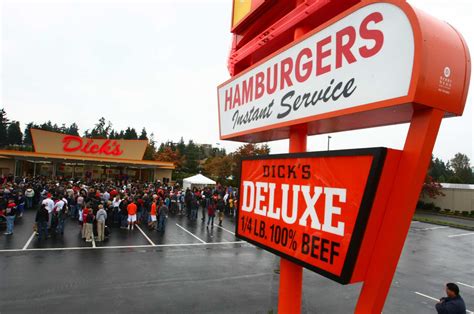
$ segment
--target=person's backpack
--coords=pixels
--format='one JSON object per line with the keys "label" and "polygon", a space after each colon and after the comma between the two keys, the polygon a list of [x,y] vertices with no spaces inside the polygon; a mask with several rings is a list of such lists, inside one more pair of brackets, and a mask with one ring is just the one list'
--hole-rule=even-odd
{"label": "person's backpack", "polygon": [[217,202],[217,209],[221,211],[222,210],[224,209],[225,205],[223,200],[221,199],[220,198]]}
{"label": "person's backpack", "polygon": [[5,215],[8,216],[12,216],[16,215],[17,206],[16,208],[16,206],[10,207],[8,205],[5,211]]}
{"label": "person's backpack", "polygon": [[93,223],[94,219],[94,215],[91,213],[89,213],[86,217],[86,223]]}

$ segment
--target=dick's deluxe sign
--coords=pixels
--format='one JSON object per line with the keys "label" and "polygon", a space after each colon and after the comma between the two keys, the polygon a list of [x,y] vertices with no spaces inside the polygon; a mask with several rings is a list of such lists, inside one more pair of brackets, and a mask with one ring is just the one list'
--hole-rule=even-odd
{"label": "dick's deluxe sign", "polygon": [[240,193],[240,203],[235,235],[254,244],[341,283],[358,281],[353,275],[369,216],[377,217],[377,212],[380,208],[374,201],[374,196],[381,179],[383,166],[388,153],[390,163],[396,162],[397,151],[381,148],[277,155],[244,159],[242,163]]}
{"label": "dick's deluxe sign", "polygon": [[220,121],[220,134],[223,139],[235,137],[248,132],[294,124],[326,114],[400,97],[406,96],[409,90],[414,54],[413,35],[409,21],[402,10],[395,6],[387,3],[377,3],[362,8],[266,60],[242,75],[236,77],[218,87],[218,94]]}

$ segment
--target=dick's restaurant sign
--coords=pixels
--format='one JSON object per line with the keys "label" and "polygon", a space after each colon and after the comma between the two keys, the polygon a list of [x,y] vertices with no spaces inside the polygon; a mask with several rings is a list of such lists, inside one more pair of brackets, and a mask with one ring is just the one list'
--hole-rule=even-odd
{"label": "dick's restaurant sign", "polygon": [[364,234],[370,238],[370,231],[365,232],[370,214],[374,217],[384,208],[374,201],[375,193],[381,180],[383,167],[388,152],[390,157],[388,163],[397,163],[396,151],[380,148],[341,151],[275,155],[250,158],[242,161],[240,195],[240,203],[236,228],[236,235],[241,238],[339,282],[344,283],[358,280],[353,276],[358,256],[370,256],[367,246],[362,250],[365,254],[360,254]]}
{"label": "dick's restaurant sign", "polygon": [[31,129],[31,133],[35,152],[59,155],[68,155],[101,158],[129,160],[142,160],[147,144],[147,140],[122,140],[100,139],[93,139],[36,129]]}

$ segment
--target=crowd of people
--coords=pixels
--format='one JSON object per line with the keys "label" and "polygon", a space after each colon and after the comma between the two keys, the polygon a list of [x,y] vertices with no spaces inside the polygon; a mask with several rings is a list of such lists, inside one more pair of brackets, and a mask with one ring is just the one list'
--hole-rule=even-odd
{"label": "crowd of people", "polygon": [[90,242],[94,240],[100,242],[105,240],[110,233],[110,228],[115,226],[132,231],[138,225],[145,226],[152,230],[164,233],[168,216],[173,215],[185,216],[192,221],[197,221],[201,208],[201,219],[209,229],[214,227],[214,217],[218,217],[218,224],[222,226],[223,219],[227,215],[232,217],[236,214],[237,198],[237,192],[235,188],[218,185],[214,187],[196,188],[183,190],[178,184],[171,186],[158,182],[120,181],[90,181],[84,182],[73,180],[58,179],[54,180],[43,177],[27,178],[2,177],[0,179],[0,223],[2,219],[7,224],[5,235],[13,235],[15,219],[21,219],[25,210],[36,210],[34,228],[37,232],[38,240],[43,241],[52,236],[62,236],[65,231],[65,220],[70,219],[76,220],[81,227],[81,236],[85,241]]}

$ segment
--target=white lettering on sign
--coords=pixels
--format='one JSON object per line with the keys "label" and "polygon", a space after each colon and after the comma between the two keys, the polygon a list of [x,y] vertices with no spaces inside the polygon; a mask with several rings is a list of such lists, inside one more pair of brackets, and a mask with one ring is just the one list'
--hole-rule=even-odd
{"label": "white lettering on sign", "polygon": [[387,3],[374,3],[361,8],[315,34],[292,46],[218,88],[219,113],[221,136],[225,138],[255,132],[255,129],[264,129],[279,125],[286,126],[296,120],[328,113],[404,96],[408,94],[411,78],[414,56],[414,40],[411,25],[405,13],[395,5]]}
{"label": "white lettering on sign", "polygon": [[[335,199],[340,203],[345,203],[347,190],[342,188],[323,187],[317,186],[312,187],[305,185],[292,185],[291,190],[292,203],[291,214],[289,214],[288,201],[291,187],[287,184],[282,184],[277,187],[275,183],[243,181],[243,197],[242,210],[246,212],[253,212],[258,215],[264,216],[278,220],[282,219],[286,223],[291,225],[298,221],[298,225],[306,227],[310,222],[310,228],[317,230],[321,230],[332,234],[344,236],[344,223],[340,221],[334,226],[334,216],[342,216],[342,208],[334,205]],[[316,210],[316,205],[323,195],[325,199],[324,203],[324,214],[321,221]],[[274,208],[275,200],[275,196],[277,188],[281,191],[281,208]],[[301,215],[299,209],[299,195],[302,194],[305,204],[305,208]],[[269,204],[268,207],[262,204]]]}

